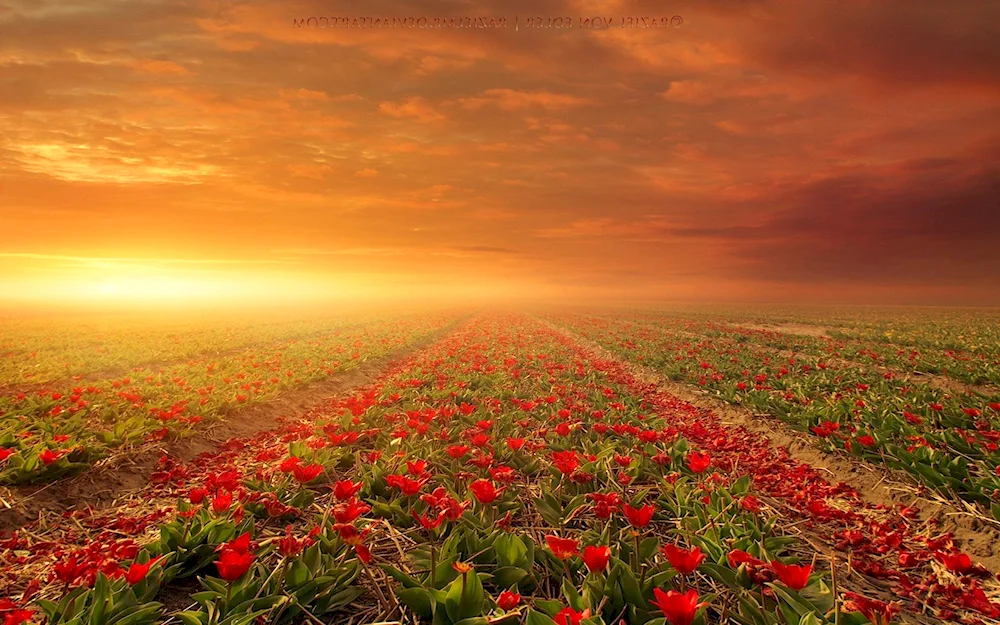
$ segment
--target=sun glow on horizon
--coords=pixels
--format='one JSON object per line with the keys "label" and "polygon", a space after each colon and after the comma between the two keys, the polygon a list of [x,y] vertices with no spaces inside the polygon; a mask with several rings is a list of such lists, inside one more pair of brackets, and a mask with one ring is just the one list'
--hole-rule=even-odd
{"label": "sun glow on horizon", "polygon": [[330,267],[278,264],[260,259],[188,258],[141,258],[109,255],[79,256],[56,254],[0,253],[0,305],[19,307],[122,309],[127,308],[197,308],[227,306],[266,307],[333,303],[343,305],[353,302],[474,301],[505,301],[531,293],[533,289],[522,284],[480,276],[471,281],[459,275],[444,277],[434,274],[413,274],[337,271]]}
{"label": "sun glow on horizon", "polygon": [[260,301],[280,301],[286,299],[326,299],[337,296],[342,289],[336,280],[316,278],[301,274],[261,270],[236,264],[222,268],[208,264],[200,266],[180,266],[175,262],[154,259],[144,262],[103,258],[97,263],[94,258],[79,257],[78,262],[59,259],[48,262],[33,259],[30,266],[11,272],[1,280],[7,298],[21,302],[82,304],[143,305],[181,305]]}

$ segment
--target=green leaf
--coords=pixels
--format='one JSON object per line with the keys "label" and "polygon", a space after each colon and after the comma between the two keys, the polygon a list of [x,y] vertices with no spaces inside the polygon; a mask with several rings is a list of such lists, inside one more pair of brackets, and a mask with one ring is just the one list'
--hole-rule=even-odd
{"label": "green leaf", "polygon": [[658,545],[658,539],[655,537],[649,537],[640,543],[639,551],[640,561],[645,562],[657,551]]}
{"label": "green leaf", "polygon": [[152,616],[158,614],[161,610],[164,604],[153,602],[141,606],[137,606],[108,621],[108,625],[135,625],[146,622],[153,622]]}
{"label": "green leaf", "polygon": [[518,585],[528,576],[528,571],[514,566],[508,566],[495,569],[493,573],[495,586],[502,588],[509,588],[513,586]]}
{"label": "green leaf", "polygon": [[644,607],[646,603],[640,588],[638,581],[635,577],[630,567],[618,560],[619,574],[620,576],[619,581],[625,601],[633,606]]}
{"label": "green leaf", "polygon": [[445,606],[449,618],[454,622],[467,618],[480,615],[482,611],[485,595],[480,579],[474,570],[470,570],[452,582],[446,591]]}
{"label": "green leaf", "polygon": [[549,600],[535,599],[534,605],[542,610],[548,615],[553,616],[559,612],[563,607],[562,602],[557,600]]}
{"label": "green leaf", "polygon": [[510,534],[503,534],[497,538],[494,544],[494,549],[497,555],[497,561],[500,566],[513,567],[524,567],[528,562],[528,548],[518,536]]}
{"label": "green leaf", "polygon": [[180,611],[182,612],[177,612],[171,615],[181,620],[184,625],[202,625],[207,622],[207,615],[205,612],[197,611]]}
{"label": "green leaf", "polygon": [[394,591],[401,602],[418,615],[424,618],[432,618],[436,606],[436,602],[430,592],[422,588],[405,588]]}
{"label": "green leaf", "polygon": [[741,587],[737,579],[737,574],[729,568],[720,566],[716,564],[708,562],[703,562],[698,569],[704,572],[717,581],[731,588],[735,589]]}
{"label": "green leaf", "polygon": [[571,608],[581,613],[585,608],[583,600],[570,578],[564,578],[563,583],[563,594]]}
{"label": "green leaf", "polygon": [[381,565],[381,567],[387,574],[407,588],[418,588],[422,586],[418,581],[411,576],[389,565]]}
{"label": "green leaf", "polygon": [[824,625],[824,622],[814,613],[809,613],[801,618],[798,622],[798,625]]}
{"label": "green leaf", "polygon": [[556,625],[555,621],[547,615],[529,608],[527,615],[525,625]]}

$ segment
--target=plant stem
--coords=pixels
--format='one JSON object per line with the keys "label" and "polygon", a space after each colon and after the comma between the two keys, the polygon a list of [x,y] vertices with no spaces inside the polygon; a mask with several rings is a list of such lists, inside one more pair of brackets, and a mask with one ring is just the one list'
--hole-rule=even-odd
{"label": "plant stem", "polygon": [[634,569],[640,569],[640,547],[639,534],[637,531],[634,535],[634,539],[635,547],[634,554],[635,558]]}
{"label": "plant stem", "polygon": [[432,536],[432,540],[430,546],[430,573],[429,582],[431,587],[435,589],[436,555],[436,549]]}
{"label": "plant stem", "polygon": [[832,553],[831,560],[832,590],[834,601],[834,611],[835,609],[834,622],[835,625],[840,625],[840,605],[838,593],[836,562],[836,555]]}
{"label": "plant stem", "polygon": [[466,598],[467,582],[469,573],[475,574],[475,571],[468,571],[462,574],[462,582],[460,604],[459,610],[461,618],[462,610],[466,603]]}

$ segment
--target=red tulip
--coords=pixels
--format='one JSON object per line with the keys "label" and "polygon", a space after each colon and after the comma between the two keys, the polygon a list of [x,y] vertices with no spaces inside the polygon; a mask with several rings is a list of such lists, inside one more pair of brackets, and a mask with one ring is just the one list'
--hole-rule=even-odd
{"label": "red tulip", "polygon": [[333,508],[333,514],[338,523],[351,523],[363,514],[367,513],[371,510],[370,506],[354,498],[349,501],[337,504]]}
{"label": "red tulip", "polygon": [[740,564],[746,563],[750,565],[757,566],[764,565],[763,561],[758,559],[743,551],[733,549],[727,556],[727,561],[732,568],[738,568]]}
{"label": "red tulip", "polygon": [[445,519],[445,516],[443,512],[439,512],[438,516],[434,519],[429,518],[426,514],[422,515],[418,515],[415,511],[410,512],[416,521],[417,520],[425,530],[431,531],[439,527]]}
{"label": "red tulip", "polygon": [[566,607],[553,617],[554,622],[558,625],[579,625],[584,618],[588,618],[591,612],[589,608],[582,612],[578,612],[570,607]]}
{"label": "red tulip", "polygon": [[194,504],[198,504],[202,503],[207,495],[207,489],[203,488],[192,488],[189,492],[189,499],[190,503]]}
{"label": "red tulip", "polygon": [[3,625],[21,625],[29,621],[35,613],[33,610],[25,609],[13,609],[4,616]]}
{"label": "red tulip", "polygon": [[637,509],[627,504],[621,507],[623,512],[632,526],[638,528],[645,528],[651,521],[656,509],[652,504],[647,504]]}
{"label": "red tulip", "polygon": [[706,470],[710,464],[711,460],[709,454],[692,451],[687,454],[686,460],[688,468],[695,473],[700,473]]}
{"label": "red tulip", "polygon": [[227,550],[234,551],[241,554],[246,553],[251,549],[251,538],[249,532],[245,532],[236,538],[226,543],[224,543],[217,548],[217,551],[223,551]]}
{"label": "red tulip", "polygon": [[338,532],[342,541],[346,544],[354,547],[360,561],[366,564],[370,563],[373,555],[364,543],[364,541],[370,533],[370,528],[360,531],[354,526],[349,524],[335,524],[334,527]]}
{"label": "red tulip", "polygon": [[513,468],[503,465],[502,465],[489,469],[491,475],[496,482],[505,483],[512,483],[517,477],[517,473]]}
{"label": "red tulip", "polygon": [[220,490],[215,496],[212,501],[212,508],[213,512],[218,513],[224,512],[229,510],[232,504],[233,500],[232,494],[227,490]]}
{"label": "red tulip", "polygon": [[403,475],[390,475],[386,477],[386,483],[390,486],[397,488],[405,495],[414,495],[419,492],[426,480],[414,480]]}
{"label": "red tulip", "polygon": [[144,564],[133,562],[125,574],[125,579],[130,585],[134,585],[145,579],[150,568],[158,562],[163,556],[155,558]]}
{"label": "red tulip", "polygon": [[441,512],[446,520],[456,522],[461,517],[471,504],[471,502],[467,501],[459,502],[456,498],[449,497],[445,500],[444,500],[440,507]]}
{"label": "red tulip", "polygon": [[66,454],[66,450],[53,451],[47,448],[46,448],[38,456],[44,465],[48,466],[59,460],[62,456]]}
{"label": "red tulip", "polygon": [[320,464],[312,464],[305,466],[295,466],[292,470],[295,480],[302,484],[310,482],[318,477],[323,471],[323,466]]}
{"label": "red tulip", "polygon": [[545,536],[549,548],[558,559],[562,560],[566,560],[578,554],[578,541],[570,539],[563,539],[553,535]]}
{"label": "red tulip", "polygon": [[780,562],[776,561],[770,563],[770,567],[774,570],[781,582],[794,590],[800,590],[804,588],[808,585],[808,579],[812,569],[812,565],[804,565],[800,566],[792,565],[785,565]]}
{"label": "red tulip", "polygon": [[568,475],[572,474],[580,465],[578,454],[573,450],[558,452],[553,452],[551,455],[552,462],[561,473]]}
{"label": "red tulip", "polygon": [[699,596],[697,590],[692,589],[683,594],[672,590],[666,592],[654,587],[654,602],[663,613],[666,620],[672,625],[691,625],[699,608],[707,604],[698,602]]}
{"label": "red tulip", "polygon": [[10,448],[0,448],[0,462],[4,461],[15,453],[15,450]]}
{"label": "red tulip", "polygon": [[278,548],[280,553],[286,557],[293,557],[297,555],[306,547],[312,544],[312,539],[308,537],[300,539],[295,538],[292,534],[292,525],[286,526],[285,534],[278,542]]}
{"label": "red tulip", "polygon": [[415,461],[407,461],[407,472],[411,475],[418,477],[420,477],[427,473],[428,462],[425,460],[417,460]]}
{"label": "red tulip", "polygon": [[334,488],[334,496],[339,501],[345,501],[351,499],[359,492],[363,485],[363,482],[353,482],[350,480],[340,480],[335,483]]}
{"label": "red tulip", "polygon": [[245,574],[253,564],[254,556],[251,552],[245,552],[241,553],[235,550],[227,549],[222,551],[219,559],[216,563],[220,578],[228,582],[232,582],[237,580]]}
{"label": "red tulip", "polygon": [[614,460],[619,466],[624,467],[628,467],[633,461],[633,457],[626,455],[614,454]]}
{"label": "red tulip", "polygon": [[972,561],[969,555],[962,553],[953,553],[949,554],[939,553],[935,556],[939,561],[943,563],[948,570],[957,573],[966,573],[974,569]]}
{"label": "red tulip", "polygon": [[468,486],[479,502],[485,504],[493,503],[504,489],[497,490],[491,481],[483,479],[479,479]]}
{"label": "red tulip", "polygon": [[853,592],[845,592],[846,601],[844,606],[847,610],[860,612],[874,625],[889,625],[893,619],[894,615],[900,611],[900,607],[894,603],[887,604],[881,601],[866,598]]}
{"label": "red tulip", "polygon": [[582,557],[589,571],[593,573],[601,573],[606,569],[610,559],[611,551],[609,546],[587,546],[584,550]]}
{"label": "red tulip", "polygon": [[688,550],[683,549],[672,544],[665,544],[660,550],[668,560],[673,568],[680,574],[688,574],[696,570],[705,557],[698,546]]}
{"label": "red tulip", "polygon": [[507,611],[511,610],[520,604],[521,598],[520,594],[509,591],[504,591],[499,595],[497,603],[499,607],[503,610]]}

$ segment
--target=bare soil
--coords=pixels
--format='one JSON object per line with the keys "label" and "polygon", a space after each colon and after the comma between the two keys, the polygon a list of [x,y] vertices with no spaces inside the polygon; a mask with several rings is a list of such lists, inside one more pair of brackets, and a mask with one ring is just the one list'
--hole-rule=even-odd
{"label": "bare soil", "polygon": [[817,337],[831,338],[824,327],[801,324],[763,325],[745,324],[727,324],[734,327],[756,330]]}

